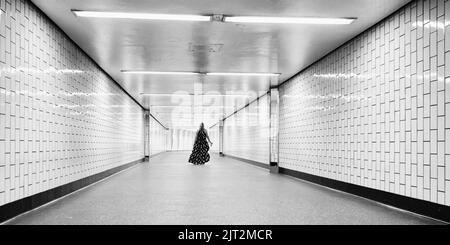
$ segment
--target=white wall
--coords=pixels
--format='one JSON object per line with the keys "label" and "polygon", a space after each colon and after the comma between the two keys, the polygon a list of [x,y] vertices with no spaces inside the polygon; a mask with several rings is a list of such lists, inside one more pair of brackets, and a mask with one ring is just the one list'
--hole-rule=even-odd
{"label": "white wall", "polygon": [[269,96],[265,95],[258,100],[224,120],[224,137],[223,142],[224,146],[223,150],[225,155],[229,155],[259,162],[269,164],[270,160],[269,135]]}
{"label": "white wall", "polygon": [[150,156],[163,152],[167,150],[167,135],[169,131],[164,128],[161,124],[152,117],[150,115],[149,127],[150,139],[149,137]]}
{"label": "white wall", "polygon": [[[168,151],[192,151],[196,135],[196,131],[180,129],[171,129],[167,131],[169,135],[168,146]],[[219,152],[218,130],[217,130],[213,129],[208,129],[208,134],[213,144],[212,149],[211,147],[210,152]]]}
{"label": "white wall", "polygon": [[64,184],[143,158],[144,154],[143,136],[144,132],[143,110],[132,100],[53,24],[27,1],[1,1],[0,48],[0,205],[8,203]]}
{"label": "white wall", "polygon": [[171,146],[170,150],[173,151],[191,151],[195,140],[196,132],[194,131],[179,129],[170,129],[169,135],[170,134],[172,139],[171,142]]}
{"label": "white wall", "polygon": [[210,152],[217,153],[219,153],[219,143],[220,145],[219,138],[219,122],[212,127],[208,129],[208,134],[210,139],[213,144],[210,149]]}
{"label": "white wall", "polygon": [[450,0],[428,1],[414,1],[392,16],[368,30],[281,86],[280,91],[280,166],[286,168],[437,203],[450,205],[450,25]]}

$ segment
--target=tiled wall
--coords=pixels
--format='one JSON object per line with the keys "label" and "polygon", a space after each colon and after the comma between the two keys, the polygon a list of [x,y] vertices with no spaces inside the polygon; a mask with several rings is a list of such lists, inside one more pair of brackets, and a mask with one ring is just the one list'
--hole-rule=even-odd
{"label": "tiled wall", "polygon": [[149,143],[150,151],[150,156],[166,151],[167,143],[167,138],[168,130],[167,130],[158,122],[152,117],[150,115],[149,127],[149,131],[150,135],[149,139],[150,145]]}
{"label": "tiled wall", "polygon": [[270,160],[269,137],[269,96],[265,95],[258,100],[252,103],[248,106],[229,117],[224,122],[224,137],[223,142],[224,150],[223,148],[224,154],[251,160],[263,163],[269,164]]}
{"label": "tiled wall", "polygon": [[170,129],[169,133],[171,136],[171,145],[170,150],[173,151],[190,151],[192,150],[196,135],[196,132],[188,130],[178,129]]}
{"label": "tiled wall", "polygon": [[420,0],[412,2],[390,17],[368,30],[281,86],[280,91],[280,166],[316,175],[425,200],[441,204],[450,205],[450,22],[450,0],[426,1]]}
{"label": "tiled wall", "polygon": [[144,118],[142,109],[132,100],[112,81],[51,22],[27,1],[0,0],[0,64],[1,68],[0,87],[0,205],[26,197],[144,157],[143,136]]}
{"label": "tiled wall", "polygon": [[[187,130],[181,129],[169,129],[170,139],[170,146],[168,150],[177,151],[192,151],[196,135],[196,131]],[[218,139],[218,125],[217,130],[213,129],[207,129],[208,135],[213,143],[213,146],[210,148],[210,152],[219,152]]]}

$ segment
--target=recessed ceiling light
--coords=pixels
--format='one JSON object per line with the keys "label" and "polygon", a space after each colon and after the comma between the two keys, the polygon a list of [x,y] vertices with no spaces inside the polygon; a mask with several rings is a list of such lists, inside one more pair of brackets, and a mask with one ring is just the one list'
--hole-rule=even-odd
{"label": "recessed ceiling light", "polygon": [[121,72],[125,74],[145,74],[164,75],[199,75],[203,73],[195,72],[176,71],[152,71],[134,70],[122,70]]}
{"label": "recessed ceiling light", "polygon": [[250,95],[238,94],[204,94],[201,96],[210,97],[221,97],[219,96],[228,97],[250,97]]}
{"label": "recessed ceiling light", "polygon": [[226,72],[209,72],[205,74],[209,76],[266,76],[273,77],[278,76],[281,74],[279,73],[244,73]]}
{"label": "recessed ceiling light", "polygon": [[219,76],[266,76],[272,77],[281,75],[279,74],[281,73],[260,73],[244,72],[240,73],[232,72],[206,72],[208,73],[200,72],[196,72],[174,71],[155,71],[135,70],[122,70],[121,72],[125,74],[143,74],[164,75],[198,75]]}
{"label": "recessed ceiling light", "polygon": [[142,95],[157,96],[192,96],[195,94],[185,94],[169,93],[139,93]]}
{"label": "recessed ceiling light", "polygon": [[256,23],[279,24],[318,24],[337,25],[350,24],[357,18],[332,18],[310,17],[273,17],[251,16],[224,16],[224,22],[250,23]]}
{"label": "recessed ceiling light", "polygon": [[71,10],[77,17],[98,18],[128,19],[155,20],[180,21],[201,21],[205,22],[214,21],[226,22],[249,23],[290,24],[316,24],[337,25],[350,24],[357,18],[336,18],[314,17],[275,17],[253,16],[229,16],[210,14],[212,15],[193,15],[171,14],[138,13],[128,12],[118,12],[98,11],[76,10]]}
{"label": "recessed ceiling light", "polygon": [[230,106],[216,105],[149,105],[152,107],[162,107],[162,108],[166,107],[170,108],[173,107],[209,107],[226,108],[235,108],[234,106]]}
{"label": "recessed ceiling light", "polygon": [[114,12],[91,11],[73,10],[72,11],[75,15],[79,17],[100,18],[109,18],[128,19],[132,19],[155,20],[163,20],[184,21],[210,21],[212,16],[204,15],[188,15],[166,14],[139,13]]}
{"label": "recessed ceiling light", "polygon": [[240,94],[196,94],[198,95],[192,94],[174,94],[156,93],[140,93],[141,95],[148,96],[181,96],[179,97],[188,96],[195,96],[214,97],[219,97],[223,96],[224,97],[250,97],[250,95]]}
{"label": "recessed ceiling light", "polygon": [[158,93],[140,93],[141,95],[150,96],[193,96],[193,94],[174,94],[176,93],[172,94]]}

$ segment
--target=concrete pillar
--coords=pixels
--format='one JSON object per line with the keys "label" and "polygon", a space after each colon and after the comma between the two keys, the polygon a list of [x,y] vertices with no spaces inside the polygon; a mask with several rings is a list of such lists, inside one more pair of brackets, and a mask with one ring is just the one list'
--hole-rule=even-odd
{"label": "concrete pillar", "polygon": [[172,129],[171,131],[168,127],[166,130],[166,151],[171,151],[172,149]]}
{"label": "concrete pillar", "polygon": [[144,154],[145,160],[147,160],[149,159],[150,151],[150,114],[149,110],[145,110],[144,113]]}
{"label": "concrete pillar", "polygon": [[221,119],[219,122],[219,143],[218,141],[219,145],[219,154],[220,156],[224,156],[223,149],[224,151],[223,147],[224,141],[223,137],[224,138],[223,130],[224,120]]}
{"label": "concrete pillar", "polygon": [[279,133],[279,93],[278,88],[274,87],[270,89],[269,97],[270,95],[270,140],[270,173],[278,173],[279,148],[279,139],[278,141]]}

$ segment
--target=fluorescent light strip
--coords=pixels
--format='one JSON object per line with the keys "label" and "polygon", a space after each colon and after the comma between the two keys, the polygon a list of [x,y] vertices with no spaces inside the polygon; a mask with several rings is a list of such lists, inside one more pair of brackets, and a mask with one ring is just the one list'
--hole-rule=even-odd
{"label": "fluorescent light strip", "polygon": [[308,24],[337,25],[350,24],[357,18],[331,18],[309,17],[273,17],[251,16],[224,16],[224,22],[243,23],[257,23],[280,24]]}
{"label": "fluorescent light strip", "polygon": [[121,72],[125,74],[143,74],[164,75],[198,75],[219,76],[268,76],[273,77],[278,76],[281,74],[279,73],[248,73],[244,72],[240,73],[232,72],[210,72],[204,73],[200,72],[196,72],[174,71],[154,71],[134,70],[122,70]]}
{"label": "fluorescent light strip", "polygon": [[195,94],[171,94],[155,93],[140,93],[141,95],[148,96],[192,96]]}
{"label": "fluorescent light strip", "polygon": [[121,72],[125,74],[145,74],[164,75],[199,75],[202,73],[197,72],[193,72],[175,71],[148,71],[130,70],[122,70]]}
{"label": "fluorescent light strip", "polygon": [[266,76],[273,77],[278,76],[281,74],[279,73],[243,73],[225,72],[209,72],[205,74],[209,76]]}
{"label": "fluorescent light strip", "polygon": [[250,97],[250,95],[238,94],[220,94],[216,95],[212,94],[205,94],[201,96],[212,97],[221,96],[228,97],[226,96],[231,97]]}
{"label": "fluorescent light strip", "polygon": [[212,16],[202,15],[187,15],[165,14],[138,13],[114,12],[91,11],[71,10],[75,15],[79,17],[98,18],[103,18],[126,19],[132,19],[155,20],[163,20],[184,21],[210,21]]}
{"label": "fluorescent light strip", "polygon": [[[201,21],[206,22],[213,21],[212,16],[214,15],[190,15],[168,14],[138,13],[94,11],[72,10],[72,11],[77,17],[98,18],[127,19],[154,20],[184,21]],[[350,24],[357,18],[333,18],[311,17],[275,17],[253,16],[225,16],[223,20],[224,22],[245,23],[262,23],[285,24],[324,24],[335,25]]]}
{"label": "fluorescent light strip", "polygon": [[204,107],[221,108],[236,108],[232,106],[224,106],[204,105],[150,105],[151,107],[166,108],[173,108],[188,107],[186,108],[195,107]]}
{"label": "fluorescent light strip", "polygon": [[141,95],[148,96],[181,96],[179,97],[188,96],[195,96],[214,97],[222,96],[227,97],[225,96],[233,97],[250,97],[250,95],[240,94],[196,94],[198,95],[192,94],[172,94],[154,93],[140,93]]}

